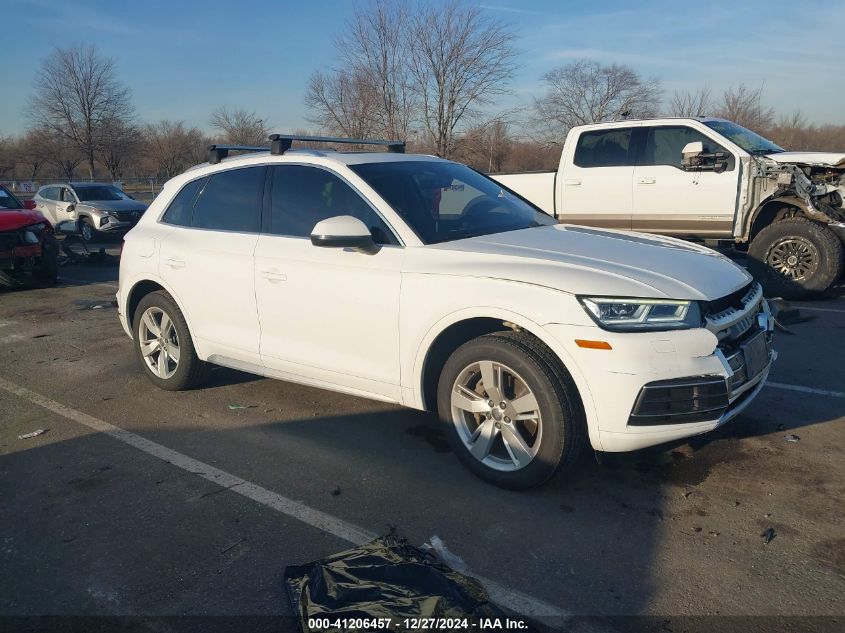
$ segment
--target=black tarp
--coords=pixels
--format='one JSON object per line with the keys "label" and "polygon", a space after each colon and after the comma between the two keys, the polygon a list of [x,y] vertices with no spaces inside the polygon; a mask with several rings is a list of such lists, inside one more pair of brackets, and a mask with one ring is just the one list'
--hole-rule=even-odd
{"label": "black tarp", "polygon": [[476,622],[484,618],[513,619],[513,614],[508,614],[490,602],[486,590],[477,580],[457,572],[438,560],[430,551],[413,546],[392,533],[362,545],[305,565],[287,567],[284,575],[286,587],[293,611],[303,631],[317,630],[309,627],[309,619],[328,618],[332,621],[355,618],[388,618],[400,628],[406,618],[466,618]]}

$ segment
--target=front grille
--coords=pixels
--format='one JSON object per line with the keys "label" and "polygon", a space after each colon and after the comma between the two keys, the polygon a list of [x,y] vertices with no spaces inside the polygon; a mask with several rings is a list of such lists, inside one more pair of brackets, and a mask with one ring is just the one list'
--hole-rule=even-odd
{"label": "front grille", "polygon": [[114,216],[121,222],[134,222],[139,220],[142,214],[139,210],[135,212],[114,212]]}
{"label": "front grille", "polygon": [[698,422],[720,418],[729,405],[728,388],[725,379],[719,376],[702,376],[695,377],[656,381],[646,384],[640,391],[627,424],[634,426],[644,426]]}

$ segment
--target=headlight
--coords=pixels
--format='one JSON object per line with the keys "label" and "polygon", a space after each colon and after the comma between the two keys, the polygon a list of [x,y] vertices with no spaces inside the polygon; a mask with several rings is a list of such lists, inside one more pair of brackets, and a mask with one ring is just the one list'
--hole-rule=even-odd
{"label": "headlight", "polygon": [[603,328],[615,331],[652,331],[696,328],[701,326],[701,314],[697,302],[684,300],[626,298],[603,297],[579,297],[580,301],[589,315]]}
{"label": "headlight", "polygon": [[37,224],[31,225],[27,227],[27,231],[31,231],[32,233],[37,234],[39,233],[46,228],[46,224],[44,223],[39,223]]}
{"label": "headlight", "polygon": [[27,244],[38,244],[39,240],[36,234],[29,230],[25,230],[23,234],[23,241]]}

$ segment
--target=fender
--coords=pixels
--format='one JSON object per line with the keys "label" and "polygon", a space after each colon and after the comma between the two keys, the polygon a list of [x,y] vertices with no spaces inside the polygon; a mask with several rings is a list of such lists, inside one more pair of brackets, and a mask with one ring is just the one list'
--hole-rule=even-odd
{"label": "fender", "polygon": [[464,308],[453,312],[443,317],[431,326],[428,331],[416,346],[417,354],[414,360],[411,381],[410,398],[406,396],[404,405],[424,410],[423,375],[425,360],[432,345],[438,336],[450,326],[462,321],[474,318],[491,318],[511,322],[540,340],[556,354],[572,377],[581,398],[587,422],[589,435],[594,445],[598,445],[599,439],[597,415],[592,393],[576,361],[565,349],[558,340],[551,336],[541,325],[525,316],[496,306],[478,306]]}
{"label": "fender", "polygon": [[[130,315],[126,314],[128,299],[139,284],[148,281],[153,282],[159,285],[169,294],[171,299],[176,303],[186,321],[190,332],[193,333],[194,329],[189,315],[169,284],[156,274],[148,272],[144,272],[134,276],[131,281],[127,284],[129,291],[119,299],[120,306],[124,312],[127,323],[129,323]],[[202,359],[208,358],[202,349],[202,342],[192,335],[193,343],[198,355]],[[123,284],[121,282],[121,289],[118,294],[121,294]],[[134,332],[132,336],[134,340]]]}

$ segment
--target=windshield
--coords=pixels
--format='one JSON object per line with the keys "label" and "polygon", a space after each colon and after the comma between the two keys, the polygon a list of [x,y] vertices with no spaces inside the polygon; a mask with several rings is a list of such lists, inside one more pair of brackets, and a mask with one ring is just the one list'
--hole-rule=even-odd
{"label": "windshield", "polygon": [[521,199],[494,181],[463,165],[444,161],[413,161],[369,163],[349,166],[384,198],[426,244],[430,244],[539,226],[556,224],[555,220]]}
{"label": "windshield", "polygon": [[733,122],[721,120],[712,120],[710,121],[703,121],[705,125],[727,138],[738,146],[752,155],[758,155],[775,153],[779,153],[785,150],[767,139]]}
{"label": "windshield", "polygon": [[115,187],[104,185],[86,185],[84,186],[75,186],[74,190],[77,196],[80,201],[111,201],[123,199]]}
{"label": "windshield", "polygon": [[10,193],[4,187],[0,186],[0,210],[7,209],[22,209],[22,204]]}

